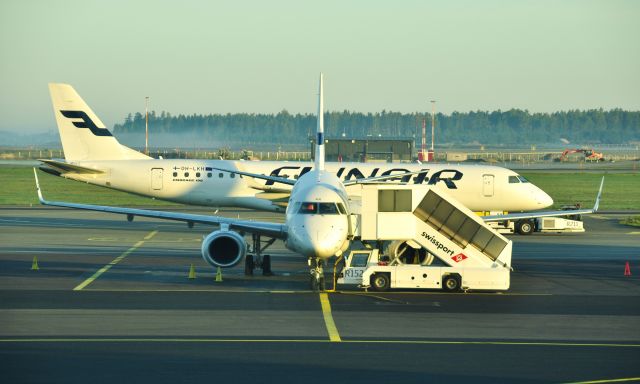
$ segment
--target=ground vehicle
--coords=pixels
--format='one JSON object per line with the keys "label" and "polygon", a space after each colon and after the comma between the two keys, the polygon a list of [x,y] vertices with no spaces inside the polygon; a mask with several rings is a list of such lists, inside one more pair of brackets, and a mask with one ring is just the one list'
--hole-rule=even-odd
{"label": "ground vehicle", "polygon": [[510,268],[487,268],[480,267],[464,268],[448,266],[437,262],[428,265],[423,262],[415,264],[406,264],[397,259],[389,261],[387,256],[381,256],[378,249],[369,250],[352,251],[345,261],[345,265],[337,282],[343,284],[355,284],[366,288],[370,287],[377,291],[385,291],[392,288],[442,289],[451,292],[465,289],[508,290],[510,283]]}
{"label": "ground vehicle", "polygon": [[567,155],[574,153],[581,153],[585,155],[584,160],[587,161],[596,161],[594,162],[604,161],[604,154],[596,152],[592,149],[565,149],[561,155],[558,159],[558,161],[567,161]]}
{"label": "ground vehicle", "polygon": [[[488,222],[488,225],[502,234],[512,234],[517,233],[523,235],[529,235],[535,232],[564,233],[585,232],[580,215],[572,215],[567,217],[546,217],[523,219],[514,221],[510,220]],[[580,205],[571,205],[567,206],[563,206],[560,210],[567,210],[580,209]],[[493,212],[488,212],[487,215],[498,214]],[[481,216],[485,213],[480,213]]]}

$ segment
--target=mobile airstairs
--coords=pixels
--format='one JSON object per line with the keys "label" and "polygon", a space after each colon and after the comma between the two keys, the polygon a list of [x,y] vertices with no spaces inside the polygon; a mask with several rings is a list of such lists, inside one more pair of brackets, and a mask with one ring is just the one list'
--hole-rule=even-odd
{"label": "mobile airstairs", "polygon": [[512,242],[484,223],[482,219],[453,198],[421,185],[374,184],[361,186],[361,202],[353,202],[352,229],[354,239],[370,245],[371,249],[351,250],[337,279],[338,284],[356,284],[362,287],[383,290],[391,288],[419,288],[442,289],[451,291],[472,289],[485,290],[508,290],[510,282]]}

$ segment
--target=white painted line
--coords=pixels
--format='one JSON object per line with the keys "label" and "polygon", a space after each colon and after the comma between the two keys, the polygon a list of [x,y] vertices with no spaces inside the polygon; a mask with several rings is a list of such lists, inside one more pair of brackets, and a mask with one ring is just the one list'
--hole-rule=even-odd
{"label": "white painted line", "polygon": [[80,284],[73,289],[75,291],[79,291],[85,288],[99,277],[106,272],[112,267],[118,263],[131,253],[144,244],[145,241],[151,239],[159,231],[155,230],[144,237],[144,240],[139,241],[133,246],[127,250],[108,264],[103,267],[95,273],[90,277]]}

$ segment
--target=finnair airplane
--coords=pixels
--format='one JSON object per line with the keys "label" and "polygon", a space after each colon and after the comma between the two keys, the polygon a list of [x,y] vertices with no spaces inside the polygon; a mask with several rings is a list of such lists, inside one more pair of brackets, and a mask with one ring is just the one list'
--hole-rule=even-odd
{"label": "finnair airplane", "polygon": [[[244,176],[240,172],[245,172],[295,180],[314,170],[313,164],[305,162],[198,160],[194,159],[154,159],[119,143],[97,116],[69,84],[50,84],[49,87],[65,158],[42,160],[41,170],[62,177],[136,194],[179,203],[218,207],[240,207],[259,210],[285,212],[292,186],[268,180]],[[396,181],[435,186],[439,192],[446,192],[473,211],[500,211],[517,212],[543,209],[553,204],[553,200],[543,191],[513,171],[501,167],[480,165],[422,164],[385,164],[335,163],[327,162],[326,171],[345,181],[400,174]],[[239,173],[221,171],[216,169],[232,170]],[[349,195],[357,194],[346,187]]]}
{"label": "finnair airplane", "polygon": [[[425,172],[421,169],[409,172],[343,180],[325,167],[323,109],[323,77],[321,73],[319,87],[318,116],[315,165],[296,179],[227,169],[221,166],[237,164],[232,162],[208,162],[200,169],[185,171],[196,173],[195,178],[209,179],[202,174],[217,173],[227,175],[227,179],[241,180],[247,182],[251,179],[263,180],[262,188],[266,188],[268,182],[288,186],[289,190],[280,189],[287,193],[285,223],[251,221],[204,215],[49,201],[44,199],[34,167],[34,172],[40,203],[46,205],[122,214],[130,221],[136,216],[182,221],[190,224],[197,223],[221,226],[204,238],[201,247],[203,258],[213,267],[233,267],[245,259],[245,271],[254,269],[254,261],[263,268],[263,273],[270,270],[270,259],[259,257],[263,249],[260,236],[268,237],[267,247],[279,238],[289,250],[307,257],[310,265],[310,282],[315,290],[324,290],[323,266],[327,258],[340,255],[350,247],[350,213],[354,207],[347,188],[353,184],[376,182],[397,178],[412,178]],[[101,177],[126,183],[128,172],[127,165],[134,165],[141,170],[153,170],[157,161],[118,144],[93,114],[75,94],[69,86],[53,86],[72,93],[52,92],[56,107],[67,102],[64,109],[55,108],[66,152],[71,146],[76,150],[97,137],[110,139],[97,149],[101,156],[111,156],[116,149],[122,158],[118,160],[94,160],[71,162],[47,162],[58,169],[88,179]],[[254,238],[253,250],[257,259],[247,253],[247,242],[239,232],[252,234]],[[455,190],[462,177],[438,178],[448,188]],[[83,136],[67,136],[65,130],[83,131]],[[533,186],[519,179],[519,185],[529,187]],[[80,119],[70,125],[65,119]],[[577,210],[578,213],[591,213],[593,210]],[[151,173],[151,191],[155,183]],[[536,188],[529,191],[542,192]],[[548,212],[537,215],[552,215]],[[136,173],[132,172],[130,177],[135,177]],[[502,219],[511,217],[505,214]],[[162,186],[164,179],[158,182]]]}

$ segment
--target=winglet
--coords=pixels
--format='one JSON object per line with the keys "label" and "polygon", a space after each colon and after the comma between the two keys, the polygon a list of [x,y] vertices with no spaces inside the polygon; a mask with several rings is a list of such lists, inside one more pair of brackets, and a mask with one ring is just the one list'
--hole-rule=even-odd
{"label": "winglet", "polygon": [[603,189],[604,177],[603,175],[601,182],[598,194],[594,205],[593,210],[594,213],[598,211],[599,207],[599,205]]}
{"label": "winglet", "polygon": [[36,168],[34,167],[33,169],[34,173],[37,190],[38,197],[41,204],[45,204],[45,201],[42,195],[41,191],[37,174]]}

